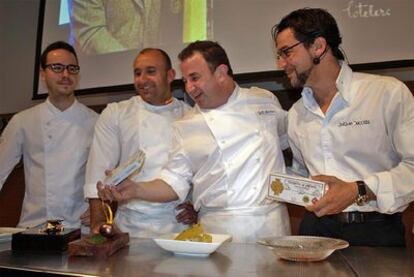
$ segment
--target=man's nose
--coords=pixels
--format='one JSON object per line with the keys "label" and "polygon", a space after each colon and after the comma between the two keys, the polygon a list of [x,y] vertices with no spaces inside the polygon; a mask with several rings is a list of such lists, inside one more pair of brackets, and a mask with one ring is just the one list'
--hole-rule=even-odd
{"label": "man's nose", "polygon": [[193,83],[191,82],[186,82],[185,85],[185,89],[187,93],[191,94],[191,93],[194,89],[195,88]]}
{"label": "man's nose", "polygon": [[142,73],[140,75],[136,77],[138,81],[143,82],[147,80],[147,78],[146,74]]}
{"label": "man's nose", "polygon": [[284,70],[284,69],[286,66],[286,62],[284,58],[283,57],[279,57],[276,61],[277,68]]}
{"label": "man's nose", "polygon": [[63,76],[67,77],[71,75],[68,70],[68,68],[64,68],[63,73],[62,71]]}

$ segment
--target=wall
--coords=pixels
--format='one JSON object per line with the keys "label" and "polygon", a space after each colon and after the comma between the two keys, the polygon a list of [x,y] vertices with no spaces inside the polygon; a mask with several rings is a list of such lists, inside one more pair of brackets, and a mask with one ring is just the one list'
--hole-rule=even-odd
{"label": "wall", "polygon": [[[38,17],[39,7],[39,1],[35,0],[0,0],[0,59],[1,63],[0,68],[0,114],[14,113],[37,104],[44,100],[32,100],[33,90],[32,92],[34,69]],[[104,94],[79,97],[80,101],[88,105],[97,105],[129,98],[135,92],[124,92],[113,95]]]}
{"label": "wall", "polygon": [[0,2],[0,36],[1,40],[0,47],[0,59],[1,63],[0,70],[0,113],[8,113],[15,112],[33,105],[31,98],[32,84],[30,81],[33,77],[33,67],[35,48],[38,5],[35,1],[22,1],[4,0]]}
{"label": "wall", "polygon": [[[44,100],[32,100],[33,91],[32,93],[36,40],[39,6],[39,0],[0,0],[0,59],[1,63],[0,70],[0,114],[15,113],[36,104]],[[80,96],[79,100],[87,105],[100,105],[129,98],[135,93],[131,91],[106,94]],[[393,75],[400,78],[405,81],[414,80],[414,68],[405,69],[379,70],[379,74]],[[246,86],[254,85],[263,87],[270,90],[278,90],[282,88],[280,81],[242,84]],[[182,91],[175,91],[176,94],[182,95]]]}

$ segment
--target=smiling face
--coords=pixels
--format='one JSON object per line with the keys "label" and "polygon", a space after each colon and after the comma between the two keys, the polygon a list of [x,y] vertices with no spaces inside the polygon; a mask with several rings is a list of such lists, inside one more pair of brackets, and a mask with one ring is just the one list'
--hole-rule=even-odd
{"label": "smiling face", "polygon": [[303,87],[307,82],[310,74],[313,67],[312,58],[307,48],[295,38],[293,31],[289,27],[279,33],[276,38],[276,46],[277,50],[281,55],[278,56],[277,64],[278,68],[284,70],[290,82],[293,87]]}
{"label": "smiling face", "polygon": [[222,83],[224,79],[222,78],[228,78],[227,72],[225,68],[228,68],[224,65],[220,65],[213,73],[204,58],[200,53],[196,52],[194,55],[182,61],[180,67],[185,85],[185,89],[187,92],[200,108],[207,109],[217,108],[227,102],[229,95],[223,88]]}
{"label": "smiling face", "polygon": [[170,83],[174,80],[175,72],[173,69],[167,69],[165,59],[159,51],[155,50],[152,50],[139,54],[134,63],[134,85],[137,92],[142,98],[146,102],[153,105],[163,105],[169,101],[172,97],[170,87]]}
{"label": "smiling face", "polygon": [[[41,70],[40,74],[42,80],[47,88],[50,99],[69,98],[74,98],[74,91],[78,83],[79,79],[79,75],[69,73],[67,69],[64,69],[63,72],[59,73],[54,72],[51,67],[47,66],[47,67]],[[76,58],[73,54],[66,50],[62,49],[58,49],[49,52],[46,60],[46,65],[55,64],[70,65],[78,65]]]}

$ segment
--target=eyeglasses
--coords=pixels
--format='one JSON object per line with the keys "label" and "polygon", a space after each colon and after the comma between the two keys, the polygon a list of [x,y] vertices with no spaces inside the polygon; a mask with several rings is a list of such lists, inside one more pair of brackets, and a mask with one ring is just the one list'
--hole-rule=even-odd
{"label": "eyeglasses", "polygon": [[295,47],[304,42],[302,41],[298,41],[298,42],[288,47],[283,48],[277,51],[277,59],[279,60],[281,58],[285,59],[289,57],[291,50]]}
{"label": "eyeglasses", "polygon": [[80,67],[77,65],[72,64],[64,65],[59,63],[55,63],[53,64],[49,64],[45,65],[45,68],[50,68],[53,72],[58,73],[62,73],[65,69],[71,74],[78,74],[80,70]]}

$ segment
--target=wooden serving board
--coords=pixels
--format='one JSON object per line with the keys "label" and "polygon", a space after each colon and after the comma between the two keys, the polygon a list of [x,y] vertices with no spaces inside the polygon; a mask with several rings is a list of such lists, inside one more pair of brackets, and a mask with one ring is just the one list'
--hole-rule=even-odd
{"label": "wooden serving board", "polygon": [[111,238],[107,238],[105,242],[97,244],[92,243],[90,239],[90,235],[84,236],[80,239],[69,243],[68,250],[68,256],[87,256],[106,257],[110,256],[129,243],[129,233],[118,233]]}

